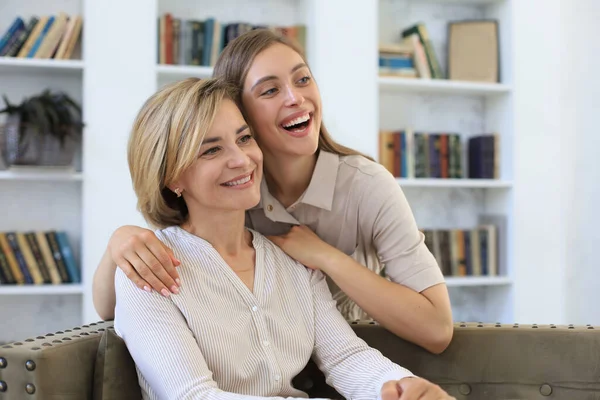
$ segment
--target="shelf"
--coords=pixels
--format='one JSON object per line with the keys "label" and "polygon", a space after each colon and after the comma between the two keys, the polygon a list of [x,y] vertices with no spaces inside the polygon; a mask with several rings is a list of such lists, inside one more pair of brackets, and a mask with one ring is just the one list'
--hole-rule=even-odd
{"label": "shelf", "polygon": [[502,276],[478,276],[458,277],[449,276],[445,277],[447,287],[483,286],[500,286],[513,284],[511,278]]}
{"label": "shelf", "polygon": [[406,92],[468,95],[495,96],[506,94],[511,92],[511,87],[507,85],[501,84],[481,83],[454,81],[439,79],[402,78],[392,77],[378,77],[379,88],[383,91],[394,92]]}
{"label": "shelf", "polygon": [[447,4],[472,5],[474,6],[481,5],[486,5],[502,3],[507,0],[416,0],[420,3],[438,4],[442,5]]}
{"label": "shelf", "polygon": [[213,67],[201,66],[177,65],[157,65],[156,68],[157,74],[161,77],[175,78],[184,79],[188,77],[209,78],[213,75]]}
{"label": "shelf", "polygon": [[65,60],[43,59],[22,58],[4,57],[0,57],[0,72],[31,72],[38,73],[42,71],[45,72],[52,72],[81,73],[84,68],[84,63],[80,60]]}
{"label": "shelf", "polygon": [[508,189],[512,187],[512,182],[508,181],[484,179],[433,179],[419,178],[421,179],[413,178],[396,178],[401,187],[432,188],[466,188],[499,189]]}
{"label": "shelf", "polygon": [[4,180],[19,181],[50,181],[54,182],[59,181],[74,181],[76,182],[84,180],[82,173],[76,172],[71,169],[50,168],[38,167],[19,167],[17,168],[11,168],[10,170],[0,171],[0,181]]}
{"label": "shelf", "polygon": [[52,295],[75,294],[82,294],[84,290],[82,284],[72,284],[56,285],[47,284],[43,285],[0,285],[0,295]]}

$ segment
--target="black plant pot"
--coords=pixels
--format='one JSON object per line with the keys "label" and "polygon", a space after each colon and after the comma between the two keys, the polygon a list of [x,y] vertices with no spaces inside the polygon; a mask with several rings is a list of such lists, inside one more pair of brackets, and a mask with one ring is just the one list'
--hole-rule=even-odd
{"label": "black plant pot", "polygon": [[14,166],[71,166],[73,163],[74,155],[79,146],[79,141],[72,137],[68,136],[61,139],[47,132],[42,132],[36,127],[21,122],[19,114],[13,114],[8,116],[5,124],[0,132],[0,148],[2,157],[7,167]]}

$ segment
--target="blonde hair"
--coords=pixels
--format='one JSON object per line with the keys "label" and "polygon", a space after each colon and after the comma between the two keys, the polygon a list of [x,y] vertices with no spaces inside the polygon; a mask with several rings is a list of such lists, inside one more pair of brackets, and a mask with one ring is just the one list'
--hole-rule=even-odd
{"label": "blonde hair", "polygon": [[[219,57],[214,68],[213,76],[224,79],[237,87],[238,93],[237,104],[247,121],[249,121],[246,114],[241,100],[241,96],[244,84],[247,74],[254,59],[259,53],[271,46],[278,43],[288,46],[300,55],[307,66],[308,64],[304,52],[299,44],[292,39],[268,29],[255,29],[239,36],[228,44]],[[360,155],[372,160],[372,158],[357,151],[337,143],[330,135],[323,122],[321,122],[319,138],[318,149],[333,153],[341,156],[350,155]]]}
{"label": "blonde hair", "polygon": [[160,228],[181,224],[188,219],[188,210],[183,197],[178,197],[168,188],[197,158],[200,147],[207,132],[211,127],[222,100],[236,101],[238,95],[236,88],[220,79],[207,79],[189,78],[166,86],[150,97],[141,108],[133,124],[128,145],[128,161],[133,187],[138,199],[137,207],[148,223]]}

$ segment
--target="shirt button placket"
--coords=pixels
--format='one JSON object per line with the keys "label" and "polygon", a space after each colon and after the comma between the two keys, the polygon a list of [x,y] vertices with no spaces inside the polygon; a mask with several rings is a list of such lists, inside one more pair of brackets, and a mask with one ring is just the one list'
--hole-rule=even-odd
{"label": "shirt button placket", "polygon": [[271,343],[267,335],[268,330],[267,329],[261,314],[259,314],[259,308],[255,304],[250,307],[254,315],[254,319],[256,324],[258,328],[259,335],[261,335],[261,343],[266,355],[269,360],[270,368],[272,372],[272,381],[274,386],[276,390],[280,390],[282,386],[282,379],[278,362],[273,352],[272,348]]}

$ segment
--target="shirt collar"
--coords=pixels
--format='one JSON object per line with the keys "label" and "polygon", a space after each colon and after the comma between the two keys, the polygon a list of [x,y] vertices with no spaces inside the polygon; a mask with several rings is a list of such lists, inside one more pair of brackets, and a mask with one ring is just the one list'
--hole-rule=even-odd
{"label": "shirt collar", "polygon": [[314,206],[325,210],[330,211],[332,207],[339,165],[339,155],[320,150],[313,174],[309,185],[300,202],[306,204]]}
{"label": "shirt collar", "polygon": [[[320,150],[318,158],[308,188],[297,202],[310,205],[329,211],[332,207],[339,165],[339,155]],[[260,202],[252,209],[264,209],[265,215],[271,219],[277,221],[298,224],[298,221],[292,216],[286,210],[270,193],[264,176],[261,183],[261,195]]]}

